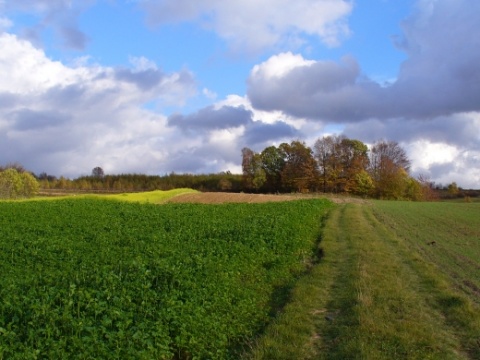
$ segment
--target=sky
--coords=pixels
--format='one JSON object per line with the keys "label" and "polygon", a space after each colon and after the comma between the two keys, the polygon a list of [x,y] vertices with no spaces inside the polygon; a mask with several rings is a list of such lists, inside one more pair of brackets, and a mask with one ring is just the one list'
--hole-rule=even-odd
{"label": "sky", "polygon": [[344,135],[371,145],[380,140],[396,141],[405,149],[412,163],[411,175],[426,177],[438,184],[446,185],[454,181],[462,188],[480,188],[480,20],[480,1],[473,0],[41,0],[0,0],[0,165],[15,162],[34,172],[73,178],[89,174],[98,165],[108,174],[135,173],[147,174],[241,172],[241,150],[244,146],[260,152],[267,146],[299,140],[312,147],[316,140],[328,135]]}

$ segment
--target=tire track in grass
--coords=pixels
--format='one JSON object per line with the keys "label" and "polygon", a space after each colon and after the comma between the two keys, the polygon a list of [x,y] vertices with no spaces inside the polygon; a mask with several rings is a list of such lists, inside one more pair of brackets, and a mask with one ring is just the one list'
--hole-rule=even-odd
{"label": "tire track in grass", "polygon": [[325,229],[324,246],[328,247],[335,243],[339,252],[333,253],[325,252],[325,258],[334,257],[329,259],[331,270],[332,281],[325,300],[326,310],[322,317],[317,320],[317,354],[320,359],[351,359],[358,355],[356,338],[351,331],[359,326],[356,314],[358,304],[354,289],[355,285],[357,256],[355,247],[352,246],[352,235],[348,229],[350,225],[347,221],[352,220],[349,215],[350,205],[341,205],[330,219]]}
{"label": "tire track in grass", "polygon": [[373,217],[370,207],[347,203],[341,211],[338,222],[328,224],[338,231],[323,241],[345,242],[348,249],[341,262],[339,272],[329,293],[328,312],[330,316],[326,316],[324,322],[319,324],[318,331],[319,358],[328,359],[452,359],[465,358],[457,351],[460,347],[456,336],[444,330],[442,315],[431,307],[419,290],[422,285],[422,280],[409,266],[405,261],[403,252],[399,250],[394,236]]}
{"label": "tire track in grass", "polygon": [[[331,289],[346,261],[348,248],[346,242],[334,241],[325,241],[326,237],[331,238],[336,230],[331,225],[324,229],[319,246],[320,261],[313,265],[309,272],[298,281],[291,294],[290,300],[281,313],[269,326],[261,337],[257,340],[249,354],[245,354],[244,359],[257,359],[294,360],[317,359],[321,350],[320,341],[322,340],[317,333],[318,327],[325,321],[325,317],[329,315],[327,308]],[[327,224],[337,224],[343,207],[336,207],[328,213]]]}
{"label": "tire track in grass", "polygon": [[[375,216],[372,205],[342,204],[331,210],[323,230],[321,245],[323,256],[320,262],[313,267],[310,273],[299,280],[284,311],[271,325],[255,345],[248,359],[273,359],[277,360],[314,359],[462,359],[477,359],[479,355],[469,348],[474,342],[475,323],[467,324],[465,319],[457,321],[455,326],[451,325],[455,312],[446,313],[449,299],[453,302],[457,297],[448,295],[448,291],[444,291],[443,285],[426,270],[424,260],[409,249],[407,245],[394,232]],[[466,336],[458,329],[461,324],[470,326]]]}

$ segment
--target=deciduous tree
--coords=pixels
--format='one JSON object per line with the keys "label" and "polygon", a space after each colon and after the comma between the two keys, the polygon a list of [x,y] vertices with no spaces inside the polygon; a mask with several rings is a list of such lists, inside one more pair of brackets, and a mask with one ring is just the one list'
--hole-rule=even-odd
{"label": "deciduous tree", "polygon": [[358,140],[349,139],[344,136],[328,136],[317,140],[314,146],[315,151],[315,155],[320,173],[321,185],[324,192],[330,191],[333,192],[351,192],[355,193],[357,184],[356,181],[358,173],[366,169],[369,161],[368,156],[368,147],[362,142]]}
{"label": "deciduous tree", "polygon": [[266,180],[265,184],[265,188],[267,192],[275,192],[280,190],[282,185],[281,175],[283,170],[285,166],[285,155],[282,149],[278,148],[274,146],[269,146],[262,151],[261,156],[262,167],[265,172]]}
{"label": "deciduous tree", "polygon": [[410,166],[410,162],[403,148],[397,142],[389,141],[380,141],[372,146],[370,153],[370,174],[374,182],[377,196],[381,198],[400,199],[405,196],[406,182]]}
{"label": "deciduous tree", "polygon": [[23,170],[23,172],[19,172],[16,168],[10,167],[0,172],[0,198],[5,199],[9,199],[28,198],[34,196],[38,192],[39,186],[38,182],[32,174]]}
{"label": "deciduous tree", "polygon": [[283,188],[287,191],[291,191],[306,192],[315,189],[318,177],[318,173],[315,159],[314,159],[312,150],[302,142],[298,141],[293,141],[289,144],[283,142],[280,146],[281,151],[285,154],[285,165],[282,171],[282,182]]}
{"label": "deciduous tree", "polygon": [[258,191],[262,187],[266,180],[265,172],[262,167],[261,156],[245,146],[242,150],[242,163],[243,183],[245,190],[253,190]]}
{"label": "deciduous tree", "polygon": [[314,145],[314,152],[319,171],[319,175],[323,192],[333,191],[337,176],[337,169],[338,161],[337,152],[339,140],[339,137],[328,136],[317,140]]}
{"label": "deciduous tree", "polygon": [[105,176],[104,171],[101,167],[95,167],[92,171],[92,176],[96,178],[103,178]]}
{"label": "deciduous tree", "polygon": [[453,182],[449,184],[447,188],[448,194],[452,197],[456,197],[459,193],[459,189],[456,183],[457,182]]}
{"label": "deciduous tree", "polygon": [[[365,171],[368,167],[369,160],[368,157],[368,147],[361,141],[353,139],[343,138],[340,143],[341,171],[340,176],[342,191],[347,192],[357,193],[359,184],[358,184],[357,180],[362,180],[367,181],[364,173],[359,177],[356,175]],[[365,188],[359,191],[364,192]],[[361,185],[366,186],[365,182]]]}
{"label": "deciduous tree", "polygon": [[362,170],[355,174],[354,178],[356,183],[355,194],[363,196],[367,196],[371,195],[372,191],[373,191],[375,186],[373,181],[371,177],[366,170]]}

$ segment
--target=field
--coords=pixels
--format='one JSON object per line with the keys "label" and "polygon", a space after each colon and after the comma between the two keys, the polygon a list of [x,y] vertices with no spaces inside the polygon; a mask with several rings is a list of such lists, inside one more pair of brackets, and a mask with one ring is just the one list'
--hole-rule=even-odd
{"label": "field", "polygon": [[198,191],[185,188],[171,190],[167,191],[156,190],[154,191],[132,193],[104,194],[80,193],[57,190],[48,193],[48,196],[40,196],[32,200],[42,201],[75,198],[94,198],[116,200],[131,202],[148,203],[157,204],[164,203],[178,196],[198,193]]}
{"label": "field", "polygon": [[52,201],[0,202],[0,359],[56,358],[189,359],[480,359],[480,203],[428,203],[369,201],[332,198],[336,203],[307,196],[255,196],[247,194],[186,194],[166,197],[163,193],[160,207],[136,194],[131,203],[89,197]]}
{"label": "field", "polygon": [[391,202],[375,201],[368,204],[340,204],[330,212],[323,234],[322,243],[323,259],[306,276],[299,280],[284,311],[269,327],[264,335],[259,339],[251,357],[257,359],[480,359],[480,221],[480,204]]}
{"label": "field", "polygon": [[221,205],[179,204],[158,205],[121,202],[94,198],[77,198],[52,201],[0,202],[0,353],[2,359],[66,358],[158,359],[182,358],[221,359],[236,358],[284,304],[289,289],[315,260],[322,221],[332,203],[322,200],[253,204],[225,204]]}

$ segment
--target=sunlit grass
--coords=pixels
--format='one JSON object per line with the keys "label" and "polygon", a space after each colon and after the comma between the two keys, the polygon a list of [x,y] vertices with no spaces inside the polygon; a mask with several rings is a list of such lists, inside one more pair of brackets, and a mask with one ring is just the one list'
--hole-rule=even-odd
{"label": "sunlit grass", "polygon": [[114,199],[124,201],[146,203],[162,203],[174,197],[182,194],[193,193],[197,193],[198,191],[192,189],[184,188],[180,189],[176,189],[165,191],[157,190],[148,192],[132,193],[126,193],[111,195],[104,195],[102,196],[108,199]]}
{"label": "sunlit grass", "polygon": [[[298,284],[291,293],[291,301],[253,347],[250,358],[257,359],[448,359],[480,358],[480,312],[474,296],[448,276],[450,271],[462,275],[444,256],[433,256],[432,252],[446,253],[455,247],[458,259],[462,249],[457,243],[467,244],[471,253],[476,254],[479,248],[478,229],[479,208],[472,204],[457,205],[453,204],[427,204],[392,202],[376,202],[368,205],[350,204],[337,206],[331,213],[324,229],[321,245],[324,256]],[[470,269],[463,274],[474,288],[479,263],[470,257],[469,262],[478,267]],[[428,245],[434,237],[435,245]],[[468,257],[461,258],[466,262]]]}
{"label": "sunlit grass", "polygon": [[197,190],[186,188],[180,188],[166,191],[158,190],[143,192],[112,194],[76,194],[57,196],[41,196],[30,199],[20,200],[23,201],[49,201],[62,199],[83,198],[95,198],[116,200],[130,202],[149,203],[156,204],[163,203],[176,196],[191,193],[197,193]]}

